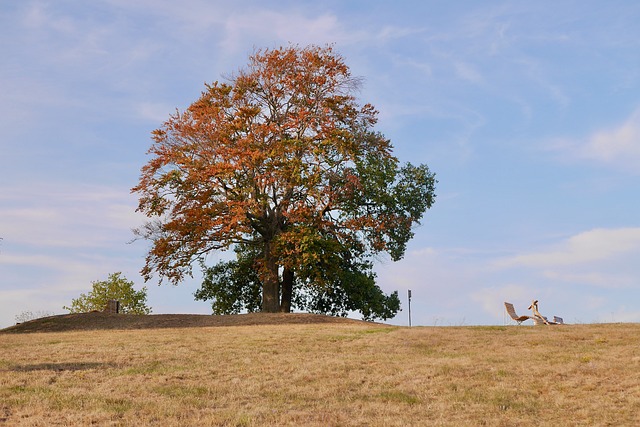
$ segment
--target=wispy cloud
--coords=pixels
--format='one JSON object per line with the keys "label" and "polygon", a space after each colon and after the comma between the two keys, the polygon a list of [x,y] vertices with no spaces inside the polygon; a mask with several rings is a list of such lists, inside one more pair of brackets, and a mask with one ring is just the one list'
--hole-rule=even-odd
{"label": "wispy cloud", "polygon": [[35,30],[51,30],[62,33],[70,34],[74,32],[76,27],[73,22],[68,16],[60,15],[55,15],[52,13],[47,5],[41,2],[34,2],[27,4],[22,19],[22,24],[27,28]]}
{"label": "wispy cloud", "polygon": [[573,162],[587,162],[613,168],[617,170],[622,170],[635,175],[640,174],[640,125],[640,108],[632,113],[629,117],[620,123],[608,128],[597,129],[582,139],[568,138],[557,138],[549,142],[546,148],[552,152],[558,153],[561,158]]}
{"label": "wispy cloud", "polygon": [[547,250],[539,252],[514,256],[499,261],[498,265],[504,267],[522,266],[539,268],[587,264],[606,260],[632,252],[640,251],[640,228],[632,228],[606,229],[596,229],[584,232],[571,237],[557,245]]}
{"label": "wispy cloud", "polygon": [[461,61],[457,61],[454,65],[456,75],[460,78],[469,82],[478,84],[483,82],[483,78],[479,71],[472,65],[468,63]]}
{"label": "wispy cloud", "polygon": [[3,272],[0,283],[0,298],[4,306],[0,313],[0,326],[9,326],[13,316],[24,310],[46,310],[59,313],[63,304],[67,304],[82,291],[89,290],[91,281],[98,280],[111,272],[123,271],[128,278],[140,284],[139,268],[141,269],[144,246],[126,244],[132,237],[130,229],[140,224],[142,217],[135,213],[134,198],[124,189],[78,183],[65,185],[57,182],[49,184],[26,183],[22,186],[16,186],[0,193],[0,217],[5,225],[0,232],[3,238],[0,248],[0,268]]}
{"label": "wispy cloud", "polygon": [[175,106],[172,106],[167,103],[155,102],[142,102],[136,106],[135,113],[140,117],[144,119],[154,123],[155,125],[159,125],[168,119],[169,116],[175,112]]}
{"label": "wispy cloud", "polygon": [[401,39],[409,37],[414,37],[425,33],[426,32],[425,28],[417,27],[401,27],[386,25],[380,30],[375,33],[378,40],[384,41]]}
{"label": "wispy cloud", "polygon": [[640,257],[640,228],[629,227],[612,229],[593,229],[570,237],[547,248],[534,252],[521,254],[496,260],[493,264],[497,269],[523,269],[530,271],[529,275],[543,279],[548,283],[563,283],[579,285],[588,285],[611,289],[632,287],[637,285],[637,279],[640,269],[636,262]]}
{"label": "wispy cloud", "polygon": [[60,183],[56,186],[25,184],[24,188],[16,187],[3,193],[0,197],[0,217],[11,224],[11,228],[3,231],[5,247],[10,244],[23,246],[69,248],[98,248],[120,243],[125,244],[130,238],[130,229],[138,225],[144,218],[135,212],[135,199],[126,189],[112,188],[104,186],[86,185],[79,183],[65,186]]}
{"label": "wispy cloud", "polygon": [[586,142],[581,146],[581,153],[585,158],[613,166],[619,166],[635,172],[640,173],[640,136],[640,109],[632,114],[624,123],[610,129],[599,130],[589,137]]}
{"label": "wispy cloud", "polygon": [[544,270],[542,273],[543,276],[553,282],[576,283],[611,289],[616,288],[628,288],[634,286],[637,282],[636,274],[626,274],[610,270],[615,270],[615,268],[610,268],[605,270],[589,271],[573,271],[551,270]]}
{"label": "wispy cloud", "polygon": [[336,15],[329,13],[317,15],[305,14],[295,10],[278,12],[272,10],[258,9],[249,14],[233,14],[226,19],[224,25],[225,35],[221,45],[225,50],[236,50],[258,40],[262,41],[259,46],[272,47],[277,44],[291,43],[304,45],[309,44],[331,44],[335,43],[342,47],[355,44],[367,46],[378,43],[405,37],[415,34],[418,30],[387,26],[381,29],[372,28],[368,29],[362,28],[355,29],[339,19]]}
{"label": "wispy cloud", "polygon": [[501,286],[490,286],[481,288],[471,293],[471,299],[477,302],[483,311],[488,314],[495,315],[504,313],[504,308],[502,304],[505,302],[509,302],[520,308],[530,301],[532,292],[529,286],[517,284],[508,284]]}

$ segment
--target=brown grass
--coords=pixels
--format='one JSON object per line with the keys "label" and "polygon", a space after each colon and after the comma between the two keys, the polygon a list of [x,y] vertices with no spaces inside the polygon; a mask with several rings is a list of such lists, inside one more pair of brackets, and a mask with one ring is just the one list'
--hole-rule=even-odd
{"label": "brown grass", "polygon": [[640,425],[640,325],[631,324],[544,326],[398,328],[360,322],[313,323],[309,317],[297,323],[240,325],[219,327],[209,326],[154,329],[101,330],[19,334],[0,334],[0,424],[34,426],[77,425],[147,425],[170,426],[199,425],[260,426],[265,425],[383,426],[437,425],[448,426],[587,425]]}

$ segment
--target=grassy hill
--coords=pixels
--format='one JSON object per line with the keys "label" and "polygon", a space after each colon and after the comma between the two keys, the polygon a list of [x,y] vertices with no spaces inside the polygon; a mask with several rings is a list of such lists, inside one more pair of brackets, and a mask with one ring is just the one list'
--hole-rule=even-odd
{"label": "grassy hill", "polygon": [[255,426],[272,425],[350,426],[471,425],[509,426],[526,425],[640,425],[640,324],[482,327],[425,327],[405,328],[309,315],[179,316],[112,316],[97,314],[48,318],[0,331],[0,425],[147,425],[170,426],[203,425]]}
{"label": "grassy hill", "polygon": [[72,331],[151,329],[238,326],[249,326],[275,324],[336,323],[363,323],[356,320],[344,318],[312,314],[292,313],[288,314],[280,313],[271,314],[263,313],[256,313],[222,316],[191,314],[128,315],[124,314],[111,314],[99,312],[91,312],[51,316],[33,320],[0,330],[0,334],[5,333],[67,332]]}

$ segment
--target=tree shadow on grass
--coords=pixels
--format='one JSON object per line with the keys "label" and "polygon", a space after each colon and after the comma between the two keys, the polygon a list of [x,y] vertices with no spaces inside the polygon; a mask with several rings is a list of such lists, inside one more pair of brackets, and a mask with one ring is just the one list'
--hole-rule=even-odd
{"label": "tree shadow on grass", "polygon": [[8,368],[7,370],[17,372],[47,371],[54,371],[58,372],[65,371],[78,371],[96,369],[102,369],[116,366],[110,363],[86,362],[66,362],[64,363],[42,363],[38,364],[16,365]]}

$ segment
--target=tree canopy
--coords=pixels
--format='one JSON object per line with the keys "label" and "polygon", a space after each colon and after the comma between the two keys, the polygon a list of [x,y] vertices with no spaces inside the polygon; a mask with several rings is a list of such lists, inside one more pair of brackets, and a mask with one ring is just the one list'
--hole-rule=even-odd
{"label": "tree canopy", "polygon": [[92,282],[92,290],[86,294],[82,293],[77,299],[73,299],[70,307],[64,306],[63,309],[69,310],[70,313],[83,313],[93,311],[103,311],[107,305],[108,300],[118,300],[120,303],[120,312],[127,314],[150,314],[152,310],[147,304],[147,290],[145,286],[139,291],[134,290],[134,283],[121,276],[121,272],[109,274],[108,280]]}
{"label": "tree canopy", "polygon": [[435,200],[435,178],[426,165],[401,164],[392,154],[391,142],[374,129],[378,114],[371,104],[358,105],[355,96],[361,81],[352,76],[342,57],[330,47],[290,47],[258,51],[250,57],[248,65],[223,82],[209,83],[199,99],[182,112],[178,111],[154,132],[149,161],[142,169],[139,184],[131,190],[139,194],[138,210],[151,219],[135,233],[152,243],[142,273],[146,280],[157,274],[175,284],[192,272],[194,261],[203,261],[208,253],[242,245],[251,251],[251,269],[261,285],[261,310],[270,312],[291,310],[295,280],[324,290],[337,283],[341,268],[350,263],[353,271],[363,272],[353,261],[385,251],[394,261],[403,257],[407,242],[413,237],[412,229]]}

